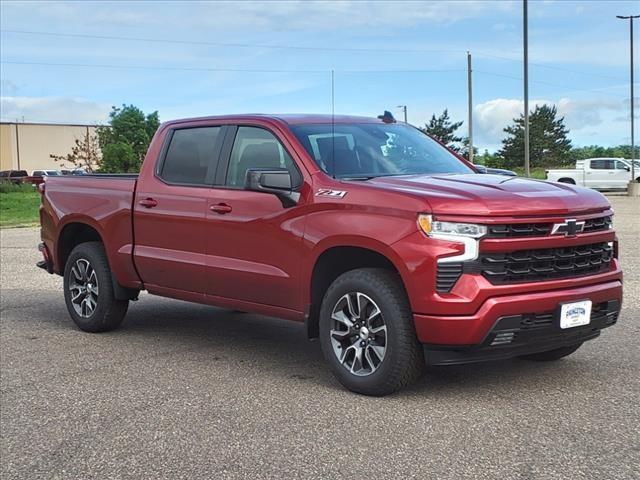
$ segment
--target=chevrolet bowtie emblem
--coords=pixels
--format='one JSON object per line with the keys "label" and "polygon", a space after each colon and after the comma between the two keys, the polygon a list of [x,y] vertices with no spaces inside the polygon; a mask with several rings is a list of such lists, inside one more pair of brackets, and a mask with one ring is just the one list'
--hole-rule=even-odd
{"label": "chevrolet bowtie emblem", "polygon": [[567,219],[564,223],[560,223],[554,224],[551,233],[552,235],[559,234],[563,234],[566,236],[574,236],[584,230],[585,222],[583,221],[577,221],[574,219]]}

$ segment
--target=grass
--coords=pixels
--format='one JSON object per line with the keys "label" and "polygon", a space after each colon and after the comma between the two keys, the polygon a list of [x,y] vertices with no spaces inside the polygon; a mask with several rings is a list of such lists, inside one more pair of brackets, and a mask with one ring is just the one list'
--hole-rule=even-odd
{"label": "grass", "polygon": [[[530,169],[531,173],[531,178],[538,179],[545,179],[546,175],[545,171],[549,169],[558,168],[564,168],[562,167],[536,167]],[[513,168],[514,173],[515,172],[520,176],[524,176],[524,169],[522,166],[517,168]]]}
{"label": "grass", "polygon": [[13,185],[5,183],[0,183],[0,227],[26,226],[38,224],[39,220],[40,193],[31,185]]}

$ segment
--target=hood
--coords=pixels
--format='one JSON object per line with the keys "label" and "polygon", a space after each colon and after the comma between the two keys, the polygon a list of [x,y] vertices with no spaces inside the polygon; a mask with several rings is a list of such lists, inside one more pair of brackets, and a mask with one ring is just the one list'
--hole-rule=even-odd
{"label": "hood", "polygon": [[419,197],[427,202],[435,214],[459,215],[516,216],[560,215],[599,212],[610,208],[609,201],[597,191],[565,184],[498,175],[476,174],[462,175],[417,175],[378,177],[366,182],[370,186],[392,190]]}

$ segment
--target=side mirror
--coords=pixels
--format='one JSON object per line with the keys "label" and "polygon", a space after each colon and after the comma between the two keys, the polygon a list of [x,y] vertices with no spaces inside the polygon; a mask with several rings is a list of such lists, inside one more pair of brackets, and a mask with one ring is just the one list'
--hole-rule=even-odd
{"label": "side mirror", "polygon": [[631,168],[627,166],[623,168],[625,169],[623,170],[627,170],[625,171],[629,172],[631,171]]}
{"label": "side mirror", "polygon": [[299,193],[293,192],[291,176],[290,172],[286,169],[257,169],[247,169],[245,180],[245,190],[275,194],[280,198],[284,207],[288,207],[297,204],[299,197]]}
{"label": "side mirror", "polygon": [[247,169],[245,181],[245,189],[255,191],[278,194],[287,193],[291,193],[291,177],[289,171],[285,169]]}

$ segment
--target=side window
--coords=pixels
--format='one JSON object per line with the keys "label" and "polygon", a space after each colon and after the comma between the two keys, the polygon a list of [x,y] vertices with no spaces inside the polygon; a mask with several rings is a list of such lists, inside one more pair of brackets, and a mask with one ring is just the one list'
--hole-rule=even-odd
{"label": "side window", "polygon": [[603,170],[608,168],[607,161],[605,160],[592,160],[591,163],[591,169],[603,169]]}
{"label": "side window", "polygon": [[175,130],[166,153],[159,176],[167,182],[174,183],[200,185],[207,185],[207,177],[212,178],[218,161],[217,141],[220,135],[221,127],[200,127]]}
{"label": "side window", "polygon": [[618,170],[626,170],[628,167],[629,169],[628,165],[620,161],[616,161],[615,164],[615,168]]}
{"label": "side window", "polygon": [[294,162],[282,145],[274,135],[263,128],[240,126],[237,131],[230,158],[225,184],[227,186],[240,188],[244,187],[247,169],[254,168],[261,168],[265,169],[272,168],[286,168],[291,174],[292,186],[297,187],[301,182],[301,176]]}

